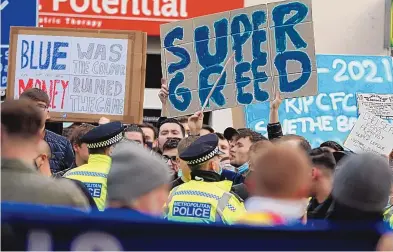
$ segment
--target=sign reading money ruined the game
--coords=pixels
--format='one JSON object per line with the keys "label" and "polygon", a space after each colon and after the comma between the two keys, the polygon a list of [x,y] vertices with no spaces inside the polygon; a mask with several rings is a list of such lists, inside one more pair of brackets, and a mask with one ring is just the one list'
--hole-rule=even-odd
{"label": "sign reading money ruined the game", "polygon": [[26,90],[32,88],[39,88],[46,92],[50,99],[49,109],[52,120],[65,121],[98,121],[100,117],[104,116],[114,120],[119,120],[130,123],[138,123],[142,119],[146,57],[146,34],[138,31],[124,32],[101,31],[66,29],[32,28],[15,27],[11,29],[10,55],[7,97],[17,99]]}
{"label": "sign reading money ruined the game", "polygon": [[268,101],[272,98],[273,86],[286,98],[313,95],[317,94],[317,78],[313,26],[311,8],[311,0],[300,0],[271,3],[255,6],[161,25],[162,59],[163,76],[168,80],[169,100],[166,113],[170,116],[176,116],[190,114],[200,110],[216,81],[218,83],[209,100],[206,110],[215,110]]}

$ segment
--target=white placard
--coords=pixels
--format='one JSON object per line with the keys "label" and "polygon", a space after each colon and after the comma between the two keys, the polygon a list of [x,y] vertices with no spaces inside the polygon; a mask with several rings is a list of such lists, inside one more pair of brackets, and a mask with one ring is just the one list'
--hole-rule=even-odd
{"label": "white placard", "polygon": [[371,152],[388,156],[393,148],[393,125],[388,123],[382,119],[376,116],[369,112],[365,111],[360,116],[344,144],[344,146],[356,153],[359,152]]}
{"label": "white placard", "polygon": [[24,90],[33,87],[37,87],[47,92],[50,98],[50,110],[54,112],[91,114],[124,115],[124,106],[126,82],[127,49],[128,39],[96,38],[59,36],[26,35],[19,34],[17,40],[14,94],[16,100]]}
{"label": "white placard", "polygon": [[371,112],[373,114],[382,118],[387,119],[392,118],[393,120],[393,94],[375,94],[357,93],[357,101],[359,114],[361,114],[365,111]]}

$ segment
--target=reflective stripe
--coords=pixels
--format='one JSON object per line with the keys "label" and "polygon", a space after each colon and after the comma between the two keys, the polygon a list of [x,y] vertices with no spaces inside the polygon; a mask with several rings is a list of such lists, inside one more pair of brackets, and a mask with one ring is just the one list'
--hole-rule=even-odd
{"label": "reflective stripe", "polygon": [[107,178],[107,174],[103,173],[96,172],[82,171],[74,171],[72,172],[67,173],[63,176],[66,177],[75,175],[80,176],[87,176],[100,177]]}
{"label": "reflective stripe", "polygon": [[224,192],[223,196],[219,199],[217,206],[216,217],[216,222],[223,222],[223,212],[225,209],[227,205],[231,205],[228,203],[230,199],[232,196],[233,195],[227,192]]}
{"label": "reflective stripe", "polygon": [[178,190],[180,186],[178,186],[174,188],[168,197],[168,198],[165,209],[164,210],[164,214],[168,215],[169,213],[169,204],[172,200],[172,199],[174,196],[177,190]]}
{"label": "reflective stripe", "polygon": [[[205,197],[215,199],[218,201],[222,198],[218,196],[213,194],[199,191],[193,190],[185,190],[183,191],[177,192],[173,192],[174,195],[181,195],[198,196]],[[233,212],[237,211],[236,210],[236,208],[232,205],[228,203],[226,206],[229,209]],[[226,191],[225,193],[227,193]]]}

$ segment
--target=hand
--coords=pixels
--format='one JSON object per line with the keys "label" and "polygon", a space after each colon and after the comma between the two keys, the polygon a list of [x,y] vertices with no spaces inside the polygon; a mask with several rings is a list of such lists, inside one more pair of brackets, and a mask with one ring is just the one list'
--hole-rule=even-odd
{"label": "hand", "polygon": [[166,104],[168,97],[168,93],[169,95],[167,81],[166,79],[161,79],[161,88],[158,95],[160,100],[163,105]]}
{"label": "hand", "polygon": [[275,88],[273,90],[274,96],[274,100],[270,102],[270,108],[273,109],[278,110],[278,109],[280,106],[283,100],[282,99],[280,92]]}
{"label": "hand", "polygon": [[101,117],[99,120],[98,124],[101,125],[106,124],[110,122],[110,119],[109,119],[105,117]]}
{"label": "hand", "polygon": [[198,135],[200,132],[202,128],[204,115],[203,112],[199,111],[193,115],[188,118],[188,123],[191,135]]}

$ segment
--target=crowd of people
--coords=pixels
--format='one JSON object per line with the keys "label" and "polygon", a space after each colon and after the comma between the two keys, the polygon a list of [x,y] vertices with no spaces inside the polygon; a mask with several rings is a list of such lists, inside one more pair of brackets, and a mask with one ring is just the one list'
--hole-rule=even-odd
{"label": "crowd of people", "polygon": [[[283,135],[278,115],[278,110],[282,100],[278,93],[270,105],[270,121],[267,127],[268,138],[248,128],[236,129],[229,127],[223,132],[215,132],[213,128],[203,124],[203,112],[198,112],[191,116],[177,119],[161,117],[157,124],[125,125],[102,118],[98,124],[76,123],[65,129],[62,136],[45,129],[45,123],[50,117],[48,95],[40,89],[32,88],[22,93],[19,100],[7,100],[1,105],[2,189],[2,201],[73,207],[86,211],[105,211],[109,209],[124,209],[155,217],[161,217],[170,221],[197,223],[216,223],[266,226],[289,225],[295,224],[316,225],[318,220],[337,221],[357,221],[377,223],[384,222],[393,226],[393,153],[388,157],[367,153],[353,153],[331,140],[314,149],[304,137],[297,135]],[[376,241],[376,249],[393,249],[393,236],[390,232],[379,235]],[[160,94],[161,101],[165,105],[168,93],[166,83],[164,79]]]}

